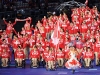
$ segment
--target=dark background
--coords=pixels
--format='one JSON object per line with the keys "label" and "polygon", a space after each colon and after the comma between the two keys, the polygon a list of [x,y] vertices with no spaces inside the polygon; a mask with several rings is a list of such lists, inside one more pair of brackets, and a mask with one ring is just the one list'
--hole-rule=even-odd
{"label": "dark background", "polygon": [[[31,0],[27,1],[23,0],[0,0],[0,29],[4,29],[3,30],[7,27],[6,26],[3,21],[4,20],[2,20],[4,16],[6,19],[6,21],[12,20],[10,21],[14,22],[15,18],[21,18],[19,19],[27,18],[28,16],[32,17],[32,21],[31,26],[33,23],[34,27],[36,23],[38,20],[42,20],[40,19],[45,15],[47,15],[47,12],[54,8],[56,6],[64,2],[70,1],[72,0]],[[89,0],[88,6],[91,8],[95,5],[99,8],[97,9],[100,10],[100,0]],[[21,31],[21,29],[24,25],[25,22],[17,22],[15,26],[14,27],[17,32],[20,31]],[[82,3],[85,3],[85,0],[74,0]]]}

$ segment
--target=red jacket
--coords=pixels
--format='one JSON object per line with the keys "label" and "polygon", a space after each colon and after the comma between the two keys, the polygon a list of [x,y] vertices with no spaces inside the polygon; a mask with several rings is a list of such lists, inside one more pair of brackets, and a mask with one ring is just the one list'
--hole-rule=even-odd
{"label": "red jacket", "polygon": [[89,58],[94,59],[94,53],[91,51],[87,52],[85,52],[85,58]]}
{"label": "red jacket", "polygon": [[48,51],[47,57],[46,55],[46,60],[49,61],[54,61],[55,60],[55,56],[54,52],[50,53]]}
{"label": "red jacket", "polygon": [[80,28],[80,32],[83,33],[87,33],[88,29],[89,28],[85,25],[82,25]]}
{"label": "red jacket", "polygon": [[4,52],[3,51],[1,57],[4,58],[10,58],[10,55],[8,51]]}
{"label": "red jacket", "polygon": [[94,45],[94,52],[99,52],[100,48],[100,42],[96,42]]}
{"label": "red jacket", "polygon": [[2,55],[2,47],[0,45],[0,58]]}
{"label": "red jacket", "polygon": [[15,55],[15,59],[24,59],[25,57],[24,51],[22,50],[20,51],[16,50]]}
{"label": "red jacket", "polygon": [[63,51],[59,52],[59,50],[56,54],[56,57],[59,58],[64,58],[64,52]]}
{"label": "red jacket", "polygon": [[18,38],[18,40],[13,39],[12,44],[13,48],[16,48],[17,49],[20,44],[21,46],[21,43]]}
{"label": "red jacket", "polygon": [[38,50],[34,51],[36,50],[31,50],[30,53],[29,57],[32,58],[40,58],[40,52]]}
{"label": "red jacket", "polygon": [[8,24],[4,19],[4,22],[7,26],[6,30],[6,34],[10,34],[13,30],[13,27],[16,23],[16,21],[13,23],[9,25],[8,26],[9,22]]}
{"label": "red jacket", "polygon": [[46,50],[44,50],[43,54],[43,58],[46,62],[46,56],[48,55],[48,51]]}

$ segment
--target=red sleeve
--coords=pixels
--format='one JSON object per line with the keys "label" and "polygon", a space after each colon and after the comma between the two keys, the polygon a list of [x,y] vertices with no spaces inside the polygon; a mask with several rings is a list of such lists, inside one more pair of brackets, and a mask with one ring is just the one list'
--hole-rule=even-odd
{"label": "red sleeve", "polygon": [[18,35],[15,29],[13,29],[14,33],[17,35]]}
{"label": "red sleeve", "polygon": [[14,26],[16,24],[16,20],[13,24],[12,22],[12,26]]}
{"label": "red sleeve", "polygon": [[34,30],[33,26],[32,28],[31,26],[31,30]]}
{"label": "red sleeve", "polygon": [[6,25],[8,24],[5,19],[4,22]]}
{"label": "red sleeve", "polygon": [[31,25],[32,19],[28,19],[30,20],[29,22]]}

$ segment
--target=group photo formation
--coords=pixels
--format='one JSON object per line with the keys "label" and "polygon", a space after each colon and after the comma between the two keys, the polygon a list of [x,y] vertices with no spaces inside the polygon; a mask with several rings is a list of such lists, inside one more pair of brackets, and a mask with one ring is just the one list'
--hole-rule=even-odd
{"label": "group photo formation", "polygon": [[[93,8],[88,7],[88,0],[85,1],[85,6],[77,7],[71,9],[71,22],[68,17],[69,15],[64,12],[58,15],[55,14],[57,13],[54,13],[48,17],[45,15],[41,20],[39,19],[34,26],[31,22],[35,19],[30,16],[24,19],[16,18],[15,17],[14,22],[10,21],[11,20],[7,21],[5,17],[3,17],[3,22],[5,23],[6,27],[6,29],[2,30],[0,30],[0,69],[6,68],[10,69],[11,68],[10,65],[12,61],[12,57],[14,62],[15,68],[20,68],[24,69],[28,67],[24,67],[27,65],[26,60],[28,60],[30,68],[34,68],[38,70],[41,66],[47,70],[45,71],[55,71],[59,68],[67,69],[71,69],[72,73],[74,74],[77,68],[78,69],[82,69],[80,68],[88,69],[92,69],[96,67],[100,67],[100,12],[99,12],[97,7],[95,6],[91,7]],[[19,32],[14,29],[14,27],[18,21],[20,23],[22,22],[26,22],[25,23]]]}

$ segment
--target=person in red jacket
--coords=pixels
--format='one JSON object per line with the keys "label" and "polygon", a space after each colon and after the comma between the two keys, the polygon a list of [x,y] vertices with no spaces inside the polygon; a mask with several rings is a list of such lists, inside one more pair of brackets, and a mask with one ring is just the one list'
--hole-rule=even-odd
{"label": "person in red jacket", "polygon": [[21,45],[21,43],[17,36],[14,36],[14,39],[12,41],[12,45],[14,52],[16,51],[19,45]]}
{"label": "person in red jacket", "polygon": [[91,67],[90,61],[91,62],[94,58],[94,54],[90,47],[88,47],[86,52],[85,53],[85,60],[84,58],[85,62],[85,66],[88,67],[86,68]]}
{"label": "person in red jacket", "polygon": [[28,36],[29,39],[32,35],[32,31],[30,27],[27,27],[25,31]]}
{"label": "person in red jacket", "polygon": [[100,35],[96,40],[95,44],[94,45],[94,51],[95,55],[96,65],[99,65],[99,61],[98,56],[100,49]]}
{"label": "person in red jacket", "polygon": [[51,49],[49,50],[47,56],[46,57],[48,68],[48,69],[52,70],[53,69],[54,71],[55,67],[54,69],[55,65],[54,67],[55,57],[55,53],[53,48],[49,48]]}
{"label": "person in red jacket", "polygon": [[28,50],[29,44],[29,39],[27,34],[26,34],[24,35],[23,36],[23,41],[24,41],[22,45],[23,49],[24,49],[24,53],[26,57],[24,58],[28,59],[28,55],[29,49]]}
{"label": "person in red jacket", "polygon": [[36,39],[34,35],[32,35],[29,40],[29,47],[31,52],[31,49],[33,49],[33,47],[36,43]]}
{"label": "person in red jacket", "polygon": [[47,65],[47,61],[46,56],[47,56],[50,49],[49,45],[48,47],[47,45],[43,52],[43,60],[45,61],[46,67]]}
{"label": "person in red jacket", "polygon": [[2,66],[3,67],[7,67],[8,66],[8,62],[10,58],[10,53],[5,49],[7,48],[3,48],[1,56]]}
{"label": "person in red jacket", "polygon": [[12,21],[6,22],[5,18],[3,18],[5,24],[7,25],[6,32],[7,35],[11,35],[10,36],[11,39],[12,37],[13,28],[16,23],[17,19],[16,18],[14,23],[10,22]]}
{"label": "person in red jacket", "polygon": [[56,56],[59,67],[62,67],[64,63],[64,51],[62,51],[62,48],[59,48],[57,51]]}
{"label": "person in red jacket", "polygon": [[32,61],[32,66],[34,67],[38,67],[38,64],[37,63],[40,58],[40,53],[36,46],[34,46],[32,50],[30,52],[30,56],[29,56]]}
{"label": "person in red jacket", "polygon": [[15,59],[18,65],[17,64],[18,67],[22,66],[22,61],[25,60],[25,55],[23,50],[20,45],[19,47],[18,45],[18,48],[15,52]]}
{"label": "person in red jacket", "polygon": [[25,29],[30,28],[32,20],[32,19],[33,18],[29,17],[25,19],[15,19],[18,21],[26,21],[26,23],[24,25],[24,29],[27,30]]}
{"label": "person in red jacket", "polygon": [[0,44],[0,58],[1,60],[2,52],[2,46]]}

